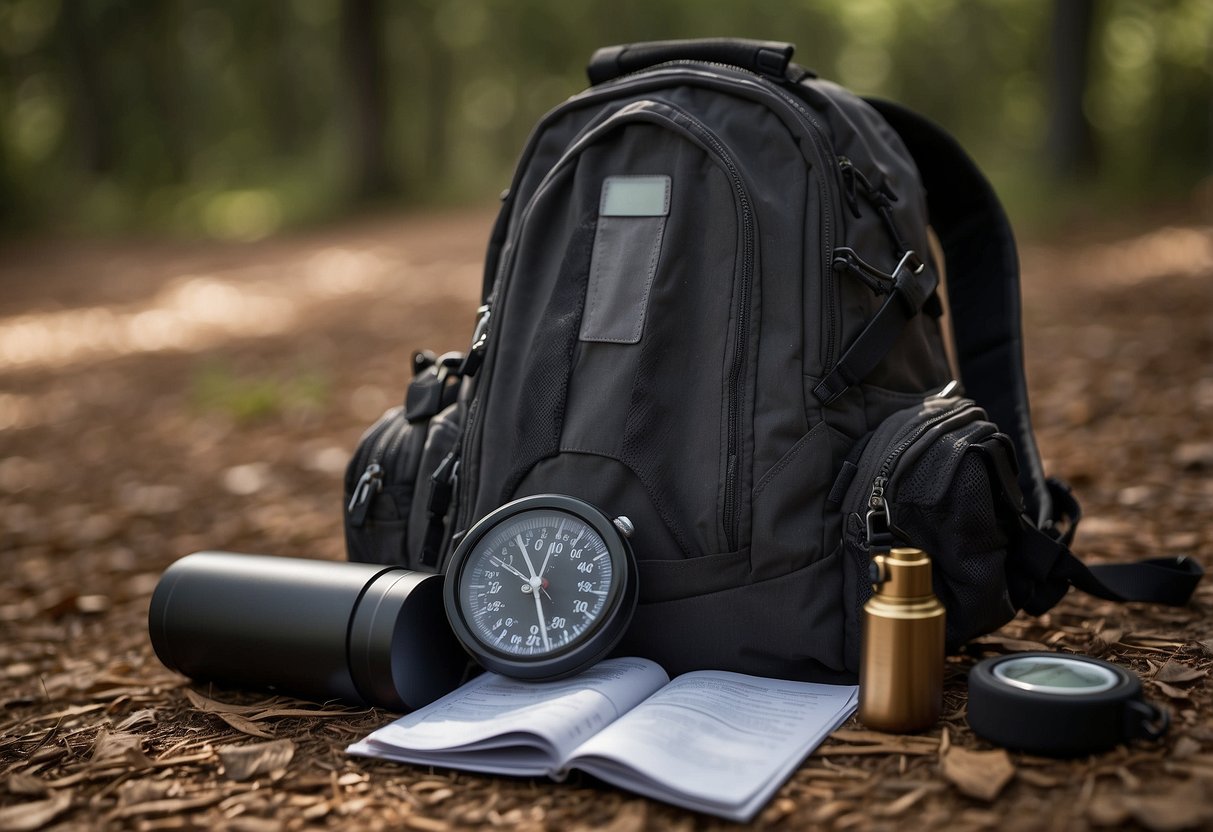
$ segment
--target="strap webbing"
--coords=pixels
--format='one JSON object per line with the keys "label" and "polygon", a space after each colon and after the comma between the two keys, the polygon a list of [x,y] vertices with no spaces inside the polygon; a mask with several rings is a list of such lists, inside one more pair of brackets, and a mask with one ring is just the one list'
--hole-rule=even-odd
{"label": "strap webbing", "polygon": [[[1196,561],[1186,557],[1162,557],[1121,564],[1104,564],[1088,566],[1071,553],[1067,546],[1034,527],[1026,520],[1022,524],[1022,544],[1016,551],[1016,563],[1008,564],[1013,603],[1033,615],[1042,614],[1054,606],[1071,586],[1099,598],[1116,602],[1139,601],[1181,606],[1188,602],[1205,571]],[[1016,581],[1012,573],[1021,573],[1024,580]]]}
{"label": "strap webbing", "polygon": [[915,160],[927,192],[930,221],[940,239],[945,254],[950,317],[961,377],[966,391],[1013,440],[1020,469],[1019,482],[1029,515],[1041,529],[1053,526],[1052,504],[1031,425],[1022,353],[1018,257],[1012,232],[1002,207],[988,181],[956,141],[941,128],[912,111],[890,102],[866,99],[896,131]]}
{"label": "strap webbing", "polygon": [[895,281],[888,297],[835,365],[812,391],[823,404],[828,404],[865,377],[881,362],[893,347],[905,326],[920,310],[934,288],[933,278],[922,269],[922,261],[912,254],[907,254],[893,276]]}

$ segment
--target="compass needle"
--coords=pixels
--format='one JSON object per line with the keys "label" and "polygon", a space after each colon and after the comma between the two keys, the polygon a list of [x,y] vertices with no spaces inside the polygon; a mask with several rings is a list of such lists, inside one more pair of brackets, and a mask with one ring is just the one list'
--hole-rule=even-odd
{"label": "compass needle", "polygon": [[539,592],[535,592],[534,595],[536,611],[538,619],[538,623],[544,646],[545,651],[551,651],[551,646],[546,626],[546,620]]}
{"label": "compass needle", "polygon": [[496,565],[511,572],[520,578],[525,582],[529,582],[529,579],[519,571],[511,565],[503,562],[495,557],[491,557],[490,561]]}
{"label": "compass needle", "polygon": [[515,540],[521,551],[525,562],[533,578],[537,577],[537,574],[529,557],[526,545],[522,539],[521,534],[516,534]]}

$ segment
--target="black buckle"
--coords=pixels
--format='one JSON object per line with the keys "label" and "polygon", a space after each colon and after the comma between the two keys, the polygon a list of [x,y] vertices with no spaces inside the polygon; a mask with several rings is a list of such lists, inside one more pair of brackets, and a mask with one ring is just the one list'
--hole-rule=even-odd
{"label": "black buckle", "polygon": [[863,259],[853,248],[842,246],[834,250],[833,268],[838,271],[846,271],[856,276],[878,295],[891,294],[904,284],[903,272],[912,276],[921,273],[926,264],[913,249],[905,251],[891,273],[886,273]]}
{"label": "black buckle", "polygon": [[405,399],[405,417],[410,422],[422,421],[431,418],[454,402],[458,395],[459,380],[462,376],[462,365],[467,361],[461,353],[451,352],[443,355],[410,382]]}

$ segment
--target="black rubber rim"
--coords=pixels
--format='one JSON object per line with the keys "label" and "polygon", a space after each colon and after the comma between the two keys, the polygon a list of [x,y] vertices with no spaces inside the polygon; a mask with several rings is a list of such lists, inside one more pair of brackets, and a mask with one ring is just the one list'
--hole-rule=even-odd
{"label": "black rubber rim", "polygon": [[[979,662],[969,672],[969,699],[967,716],[970,726],[977,735],[997,745],[1034,753],[1058,756],[1072,756],[1099,752],[1138,737],[1157,737],[1161,732],[1150,720],[1166,725],[1166,713],[1143,701],[1140,680],[1132,673],[1111,663],[1085,656],[1045,652],[1029,652],[997,657]],[[1003,663],[1025,658],[1047,658],[1094,665],[1111,672],[1118,679],[1111,689],[1093,693],[1058,693],[1018,688],[995,675],[996,668]]]}

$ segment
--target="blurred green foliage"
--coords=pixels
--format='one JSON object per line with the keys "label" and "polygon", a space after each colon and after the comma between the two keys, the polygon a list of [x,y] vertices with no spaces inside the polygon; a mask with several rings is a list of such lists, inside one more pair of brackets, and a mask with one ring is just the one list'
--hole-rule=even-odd
{"label": "blurred green foliage", "polygon": [[241,423],[259,421],[288,412],[313,411],[324,406],[329,398],[331,382],[323,375],[311,370],[302,370],[288,377],[271,377],[237,372],[225,364],[206,364],[195,373],[191,383],[193,400],[198,410],[222,413]]}
{"label": "blurred green foliage", "polygon": [[382,187],[374,195],[393,204],[425,205],[482,199],[501,190],[529,129],[542,113],[584,86],[583,66],[594,47],[633,40],[723,35],[788,40],[798,44],[797,60],[858,91],[903,100],[951,128],[978,159],[1020,214],[1056,207],[1059,190],[1110,205],[1189,193],[1209,175],[1213,141],[1213,4],[1207,0],[1097,0],[1080,106],[1090,143],[1088,175],[1061,188],[1045,151],[1056,78],[1051,22],[1057,6],[1038,0],[816,0],[752,3],[707,0],[413,0],[399,3],[350,0],[157,0],[0,0],[0,228],[52,227],[91,231],[134,230],[246,240],[348,211],[365,195],[351,183],[360,145],[354,133],[359,89],[368,85],[342,50],[345,15],[356,5],[372,24],[383,60],[370,66],[384,88]]}

